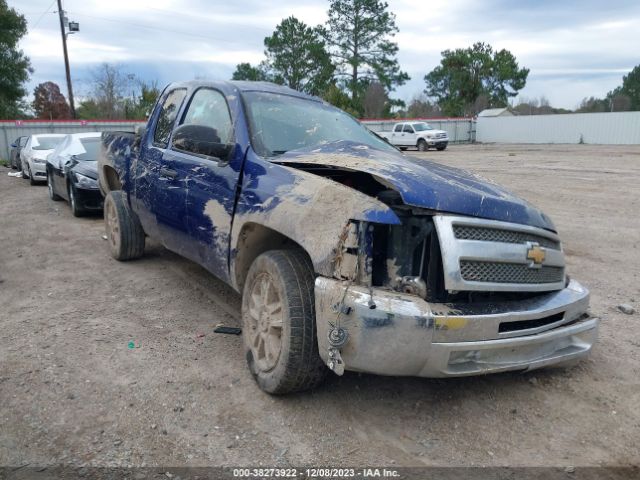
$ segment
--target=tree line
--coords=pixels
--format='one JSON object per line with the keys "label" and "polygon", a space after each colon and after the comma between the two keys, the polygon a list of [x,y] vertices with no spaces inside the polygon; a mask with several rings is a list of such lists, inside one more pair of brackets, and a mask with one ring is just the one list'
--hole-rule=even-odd
{"label": "tree line", "polygon": [[[329,0],[328,19],[323,25],[310,26],[293,16],[283,19],[271,35],[264,38],[264,59],[256,65],[239,63],[232,75],[232,80],[270,81],[316,96],[358,117],[388,117],[472,116],[486,108],[507,107],[520,114],[570,113],[572,111],[552,107],[546,98],[532,99],[520,98],[516,105],[513,100],[525,86],[530,72],[528,68],[521,67],[513,54],[506,49],[496,50],[489,44],[478,42],[469,47],[443,51],[438,65],[423,77],[425,87],[407,103],[392,97],[394,90],[411,79],[401,68],[398,59],[398,46],[394,39],[399,30],[387,3],[380,0]],[[0,118],[18,118],[65,119],[71,116],[69,106],[58,85],[46,81],[34,87],[33,102],[27,103],[25,85],[33,71],[30,61],[16,45],[27,32],[27,25],[23,15],[7,5],[6,0],[0,0]],[[144,81],[114,65],[103,64],[94,69],[89,82],[91,86],[77,106],[77,116],[82,119],[141,119],[146,117],[160,92],[157,83]],[[602,98],[586,97],[574,111],[588,112],[640,110],[640,65],[623,77],[622,84]]]}

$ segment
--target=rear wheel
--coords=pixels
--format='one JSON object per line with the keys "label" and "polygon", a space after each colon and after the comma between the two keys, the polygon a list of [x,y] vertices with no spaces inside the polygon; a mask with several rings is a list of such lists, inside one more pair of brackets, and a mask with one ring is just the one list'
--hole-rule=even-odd
{"label": "rear wheel", "polygon": [[22,178],[25,179],[29,178],[26,171],[25,170],[24,165],[21,161],[20,166],[19,165],[22,174]]}
{"label": "rear wheel", "polygon": [[141,225],[137,216],[128,206],[125,195],[122,191],[111,191],[106,195],[104,206],[104,217],[106,234],[111,254],[116,259],[122,261],[129,260],[141,257],[144,253],[145,239],[145,235]]}
{"label": "rear wheel", "polygon": [[426,141],[422,139],[419,139],[417,145],[417,149],[422,152],[427,151],[428,149],[428,145]]}
{"label": "rear wheel", "polygon": [[52,181],[51,175],[47,175],[47,183],[50,200],[57,201],[61,200],[61,197],[55,193]]}
{"label": "rear wheel", "polygon": [[272,394],[282,394],[309,389],[319,384],[325,377],[327,369],[319,356],[315,320],[314,284],[315,278],[311,261],[304,252],[296,250],[273,250],[260,255],[251,266],[244,287],[242,302],[243,335],[246,357],[250,371],[261,389]]}

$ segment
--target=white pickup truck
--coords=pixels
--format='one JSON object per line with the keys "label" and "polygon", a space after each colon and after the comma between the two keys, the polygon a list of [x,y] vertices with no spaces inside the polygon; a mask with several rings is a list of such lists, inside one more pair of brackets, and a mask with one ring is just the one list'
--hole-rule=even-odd
{"label": "white pickup truck", "polygon": [[410,147],[415,147],[420,151],[426,151],[430,148],[435,148],[440,151],[446,149],[448,142],[448,135],[446,131],[433,129],[428,123],[417,121],[415,122],[404,122],[396,123],[391,132],[375,132],[380,136],[384,138],[393,145],[399,147],[402,151]]}

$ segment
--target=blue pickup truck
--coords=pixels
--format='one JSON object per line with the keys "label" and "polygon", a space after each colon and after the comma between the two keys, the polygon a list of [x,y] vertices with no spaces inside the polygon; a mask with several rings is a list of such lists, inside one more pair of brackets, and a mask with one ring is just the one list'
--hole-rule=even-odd
{"label": "blue pickup truck", "polygon": [[158,99],[146,126],[135,132],[104,132],[99,163],[100,188],[105,197],[105,226],[112,256],[122,261],[143,256],[146,236],[159,240],[167,248],[199,264],[242,294],[242,336],[248,367],[262,390],[275,394],[312,388],[331,370],[340,376],[345,370],[426,377],[455,377],[569,364],[588,354],[596,339],[599,320],[588,313],[589,291],[566,274],[563,250],[553,222],[538,209],[503,188],[469,173],[401,153],[347,114],[314,97],[266,82],[192,82],[169,84]]}

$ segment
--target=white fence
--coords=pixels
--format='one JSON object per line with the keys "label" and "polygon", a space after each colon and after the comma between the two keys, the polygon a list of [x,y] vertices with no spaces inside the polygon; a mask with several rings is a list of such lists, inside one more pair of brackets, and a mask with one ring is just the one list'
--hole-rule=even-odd
{"label": "white fence", "polygon": [[640,144],[640,111],[635,112],[621,112],[516,116],[494,117],[479,117],[477,121],[477,131],[476,138],[477,142],[494,143],[512,143],[575,144],[579,143],[594,144]]}
{"label": "white fence", "polygon": [[391,131],[395,123],[406,121],[424,121],[434,128],[446,131],[448,134],[450,143],[466,143],[475,141],[475,120],[470,118],[440,118],[428,119],[418,118],[416,119],[364,119],[360,121],[361,123],[374,132]]}
{"label": "white fence", "polygon": [[144,124],[146,122],[128,121],[54,121],[12,120],[10,121],[0,121],[0,158],[9,159],[11,145],[19,136],[27,136],[32,134],[49,133],[73,133],[99,131],[112,131],[116,130],[133,131],[137,125]]}

